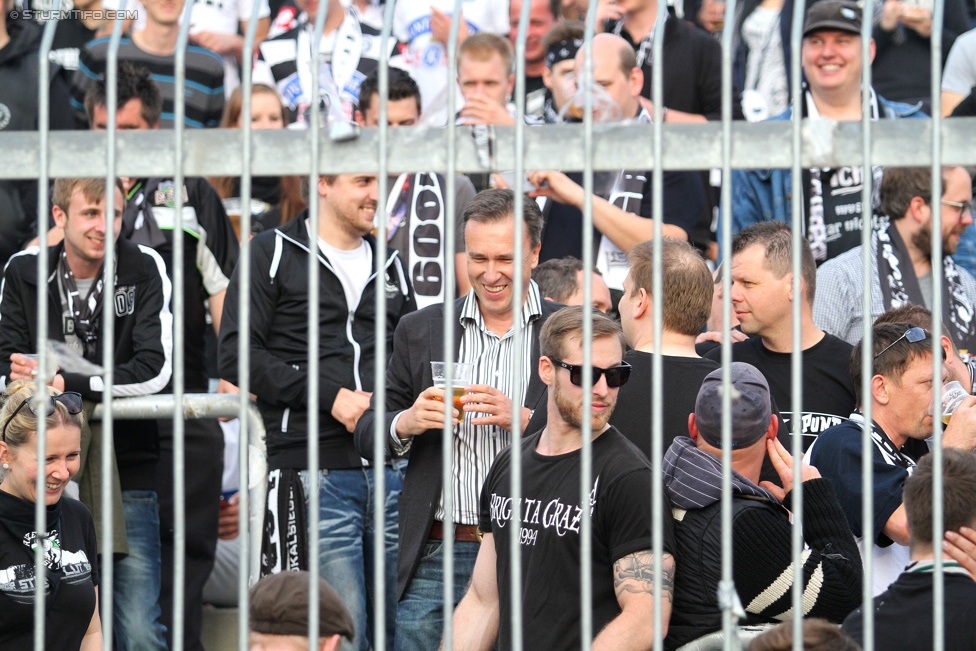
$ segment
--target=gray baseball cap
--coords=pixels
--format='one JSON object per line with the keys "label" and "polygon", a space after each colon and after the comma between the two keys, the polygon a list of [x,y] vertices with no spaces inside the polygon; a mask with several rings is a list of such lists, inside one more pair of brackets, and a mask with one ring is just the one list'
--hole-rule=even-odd
{"label": "gray baseball cap", "polygon": [[[749,447],[761,439],[766,432],[770,423],[771,409],[769,386],[765,378],[753,365],[741,362],[732,362],[730,370],[732,393],[731,405],[732,449]],[[721,429],[722,405],[722,369],[717,369],[706,376],[698,393],[695,410],[697,427],[702,438],[713,447],[722,448]]]}

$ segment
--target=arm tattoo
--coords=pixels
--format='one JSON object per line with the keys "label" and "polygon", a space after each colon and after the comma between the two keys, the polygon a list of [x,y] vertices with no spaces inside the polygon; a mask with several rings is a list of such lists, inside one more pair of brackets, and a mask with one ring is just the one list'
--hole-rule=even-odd
{"label": "arm tattoo", "polygon": [[[614,587],[618,600],[623,593],[640,593],[653,594],[654,582],[654,556],[652,550],[643,550],[623,557],[614,563]],[[666,554],[662,559],[662,595],[667,599],[669,603],[673,601],[674,575],[674,565],[673,558]]]}

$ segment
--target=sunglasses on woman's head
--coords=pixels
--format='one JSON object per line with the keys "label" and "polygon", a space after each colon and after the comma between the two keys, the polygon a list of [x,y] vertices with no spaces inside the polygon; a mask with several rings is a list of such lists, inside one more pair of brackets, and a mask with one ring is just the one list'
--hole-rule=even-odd
{"label": "sunglasses on woman's head", "polygon": [[[69,414],[75,415],[82,412],[83,403],[81,394],[76,392],[63,392],[58,395],[54,396],[49,395],[46,403],[47,407],[44,417],[49,416],[54,413],[56,408],[55,403],[59,402],[64,405]],[[24,399],[7,420],[0,435],[0,440],[6,441],[6,431],[10,423],[26,405],[36,417],[39,416],[33,403],[34,394]]]}
{"label": "sunglasses on woman's head", "polygon": [[[607,368],[591,367],[592,373],[592,385],[596,385],[603,374],[606,378],[608,388],[618,388],[627,382],[632,368],[628,362],[623,362],[619,365]],[[550,358],[551,362],[557,366],[569,370],[571,383],[576,386],[582,386],[583,372],[584,366],[580,365],[571,365],[555,358]]]}

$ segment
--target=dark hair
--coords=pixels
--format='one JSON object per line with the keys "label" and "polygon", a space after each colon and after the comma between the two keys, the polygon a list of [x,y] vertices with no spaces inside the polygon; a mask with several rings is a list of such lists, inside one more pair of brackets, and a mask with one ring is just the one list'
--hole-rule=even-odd
{"label": "dark hair", "polygon": [[[582,305],[563,308],[552,314],[546,321],[540,333],[540,350],[541,354],[550,358],[563,359],[566,352],[563,346],[566,340],[575,337],[579,339],[582,345],[583,321],[584,315]],[[626,350],[626,344],[622,330],[618,322],[593,308],[592,313],[592,336],[593,340],[609,337],[616,337],[621,346],[621,354]]]}
{"label": "dark hair", "polygon": [[463,57],[468,57],[475,61],[483,62],[489,60],[495,54],[501,57],[506,71],[506,79],[513,73],[513,67],[514,55],[511,44],[507,38],[488,32],[477,32],[464,39],[458,47],[456,57],[458,68]]}
{"label": "dark hair", "polygon": [[[307,201],[303,198],[300,177],[295,175],[281,176],[281,185],[279,207],[282,225],[296,216],[307,207]],[[225,104],[220,124],[220,128],[235,128],[241,117],[243,106],[243,95],[242,86],[237,86]],[[233,195],[240,177],[224,176],[222,177],[212,177],[208,179],[221,199],[227,199]],[[252,100],[255,95],[271,95],[279,102],[283,126],[289,123],[288,112],[282,103],[276,89],[264,84],[256,83],[252,85]],[[249,125],[240,125],[244,127]]]}
{"label": "dark hair", "polygon": [[[388,67],[388,101],[396,101],[409,98],[415,98],[418,114],[420,113],[422,104],[420,90],[415,80],[406,72],[398,68]],[[358,101],[359,110],[365,115],[366,111],[370,109],[373,94],[378,94],[379,82],[379,73],[378,69],[370,73],[360,85]]]}
{"label": "dark hair", "polygon": [[[809,618],[803,620],[803,651],[860,651],[859,645],[844,633],[839,626],[821,618]],[[748,651],[793,651],[793,621],[786,621],[754,638],[748,647]]]}
{"label": "dark hair", "polygon": [[[141,117],[152,127],[157,126],[160,120],[163,102],[158,84],[153,80],[150,72],[147,68],[123,61],[117,68],[117,108],[121,108],[132,99],[141,100]],[[105,76],[101,75],[95,80],[86,93],[84,102],[86,114],[90,123],[94,123],[94,111],[97,106],[107,106],[107,92]]]}
{"label": "dark hair", "polygon": [[[732,243],[732,256],[754,245],[763,246],[765,253],[765,268],[771,271],[777,278],[781,278],[792,270],[792,235],[790,226],[780,221],[770,221],[753,224],[734,235]],[[806,298],[812,304],[815,296],[817,271],[815,259],[805,238],[801,238],[801,258],[802,278],[805,285]]]}
{"label": "dark hair", "polygon": [[[883,214],[893,221],[903,218],[907,212],[913,197],[919,197],[930,206],[932,198],[932,169],[928,167],[886,167],[884,171],[879,190],[880,202],[880,208]],[[946,187],[946,171],[950,168],[943,167],[942,172],[942,186]]]}
{"label": "dark hair", "polygon": [[[699,334],[710,316],[714,289],[712,276],[703,258],[689,243],[664,236],[661,241],[663,325],[666,330],[692,336]],[[634,246],[628,254],[633,293],[642,288],[652,296],[654,258],[652,241],[647,241]]]}
{"label": "dark hair", "polygon": [[532,278],[539,286],[541,295],[559,303],[563,303],[577,292],[579,288],[577,274],[583,271],[582,261],[572,256],[551,259],[539,264],[532,272]]}
{"label": "dark hair", "polygon": [[583,22],[578,20],[566,20],[559,21],[549,29],[543,37],[541,43],[543,48],[547,50],[551,45],[564,41],[572,41],[584,38],[585,30],[585,26]]}
{"label": "dark hair", "polygon": [[[481,223],[491,223],[514,217],[515,207],[515,193],[509,189],[496,188],[483,191],[479,193],[467,204],[462,215],[464,228],[470,220]],[[540,243],[544,222],[542,214],[537,203],[525,194],[520,194],[523,205],[523,215],[525,226],[528,232],[529,244],[533,248]]]}
{"label": "dark hair", "polygon": [[[945,531],[958,531],[962,526],[973,527],[976,522],[976,455],[971,451],[945,447],[943,451],[942,475],[943,481],[943,526]],[[913,474],[906,479],[903,490],[903,500],[908,520],[910,543],[913,547],[918,544],[931,545],[933,541],[932,507],[933,503],[933,479],[935,474],[934,455],[928,453],[918,462]]]}
{"label": "dark hair", "polygon": [[[932,331],[932,315],[931,311],[922,306],[910,303],[906,303],[899,307],[890,309],[881,315],[875,320],[874,325],[890,323],[907,323],[924,329],[930,332]],[[952,342],[953,350],[956,351],[956,345],[944,320],[942,326],[944,336],[945,336]]]}
{"label": "dark hair", "polygon": [[[912,343],[902,336],[913,326],[910,322],[876,324],[873,327],[872,376],[880,375],[900,383],[901,377],[908,365],[918,358],[932,354],[932,336],[926,329],[925,338],[920,341]],[[862,405],[861,385],[862,381],[861,369],[863,340],[853,348],[849,362],[849,368],[858,407]],[[874,357],[890,346],[880,357]]]}

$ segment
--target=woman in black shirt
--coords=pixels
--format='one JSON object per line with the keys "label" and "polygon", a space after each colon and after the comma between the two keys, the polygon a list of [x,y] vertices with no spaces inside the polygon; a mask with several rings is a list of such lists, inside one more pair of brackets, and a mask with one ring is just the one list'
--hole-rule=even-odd
{"label": "woman in black shirt", "polygon": [[[38,388],[32,381],[20,380],[10,383],[3,394],[0,415],[0,459],[4,474],[0,489],[0,648],[7,650],[33,650],[35,586],[35,547],[39,540],[45,549],[45,648],[53,650],[97,650],[103,645],[98,608],[98,589],[97,548],[93,518],[87,508],[79,502],[63,495],[69,480],[79,471],[81,451],[82,398],[75,392],[62,393],[51,387]],[[35,413],[47,416],[47,444],[41,469],[36,435],[37,419]],[[47,506],[46,535],[38,535],[34,527],[35,502],[42,498]],[[38,471],[45,475],[45,494],[39,497],[36,490]]]}

